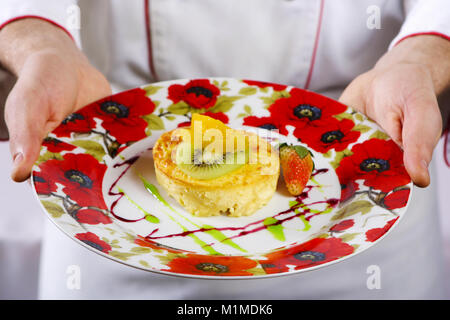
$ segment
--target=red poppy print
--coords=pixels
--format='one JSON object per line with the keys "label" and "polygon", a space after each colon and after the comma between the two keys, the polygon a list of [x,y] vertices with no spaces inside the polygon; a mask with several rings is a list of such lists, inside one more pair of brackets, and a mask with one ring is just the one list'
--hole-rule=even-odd
{"label": "red poppy print", "polygon": [[68,197],[82,207],[87,206],[93,206],[102,209],[107,209],[106,205],[102,196],[102,180],[107,167],[103,164],[99,163],[94,157],[88,154],[76,154],[68,153],[63,156],[63,160],[52,159],[45,162],[40,165],[41,172],[47,172],[48,176],[47,181],[51,181],[51,183],[58,183],[64,186],[62,190]]}
{"label": "red poppy print", "polygon": [[298,270],[311,267],[329,262],[335,260],[353,253],[354,247],[345,243],[339,238],[332,237],[330,238],[316,238],[309,241],[308,242],[285,249],[266,254],[267,260],[260,260],[260,262],[266,272],[269,274],[284,272],[289,270],[288,265],[293,265],[295,270]]}
{"label": "red poppy print", "polygon": [[86,244],[102,252],[107,253],[112,250],[112,248],[109,244],[102,240],[95,234],[91,232],[86,232],[88,233],[79,233],[75,235],[75,239],[76,238]]}
{"label": "red poppy print", "polygon": [[57,188],[56,184],[48,176],[45,172],[38,172],[34,171],[32,177],[34,186],[37,193],[43,195],[49,195],[54,192],[56,192]]}
{"label": "red poppy print", "polygon": [[95,117],[102,120],[101,126],[105,129],[116,139],[118,143],[123,144],[140,140],[146,137],[145,129],[147,128],[147,123],[142,116],[150,114],[155,110],[155,104],[146,95],[145,90],[137,88],[100,100],[91,105],[89,109],[91,117]]}
{"label": "red poppy print", "polygon": [[398,217],[387,222],[384,227],[380,228],[374,228],[367,231],[365,235],[366,235],[366,240],[370,242],[373,242],[377,240],[385,234],[394,224],[397,221]]}
{"label": "red poppy print", "polygon": [[339,166],[336,171],[339,181],[341,188],[341,193],[340,202],[344,202],[352,198],[355,194],[355,192],[359,190],[359,186],[356,182],[355,172],[353,171],[353,167],[349,166]]}
{"label": "red poppy print", "polygon": [[322,126],[309,126],[296,128],[294,131],[294,135],[302,142],[306,144],[311,148],[318,152],[325,153],[333,148],[336,151],[343,151],[350,144],[357,141],[361,134],[359,131],[352,131],[355,125],[353,121],[348,119],[344,119],[340,121],[334,118],[330,118],[325,120]]}
{"label": "red poppy print", "polygon": [[346,219],[336,224],[330,228],[330,231],[333,232],[341,232],[346,230],[350,228],[354,225],[354,220],[352,219]]}
{"label": "red poppy print", "polygon": [[285,85],[277,84],[268,82],[251,80],[241,80],[245,83],[251,86],[256,86],[260,88],[272,87],[274,91],[281,91],[286,89],[288,87]]}
{"label": "red poppy print", "polygon": [[393,192],[385,196],[383,200],[383,204],[387,209],[391,210],[400,208],[405,207],[408,201],[410,193],[410,189],[408,188],[404,188],[406,189],[401,189]]}
{"label": "red poppy print", "polygon": [[294,124],[296,128],[300,128],[304,126],[322,126],[324,120],[328,120],[331,116],[339,114],[345,111],[347,108],[346,106],[323,96],[307,91],[296,88],[293,88],[290,92],[290,97],[277,99],[268,109],[272,115],[277,115],[283,117],[285,122]]}
{"label": "red poppy print", "polygon": [[171,85],[168,89],[168,98],[175,103],[182,101],[189,105],[190,107],[198,109],[208,109],[214,106],[217,100],[217,98],[220,94],[220,90],[207,79],[199,79],[195,80],[190,80],[187,84],[183,85],[177,84]]}
{"label": "red poppy print", "polygon": [[359,190],[359,186],[355,181],[349,180],[348,180],[344,183],[340,180],[341,189],[341,193],[340,202],[342,202],[342,203],[350,199],[354,196],[356,191]]}
{"label": "red poppy print", "polygon": [[195,275],[226,276],[248,276],[253,274],[247,270],[257,266],[257,262],[248,258],[236,256],[214,256],[194,254],[188,254],[187,257],[182,257],[176,258],[170,261],[167,266],[170,268],[165,271],[172,271],[176,273],[185,273]]}
{"label": "red poppy print", "polygon": [[288,130],[286,128],[286,124],[282,122],[282,120],[281,119],[274,116],[264,117],[248,116],[243,119],[243,125],[255,127],[264,129],[269,130],[277,130],[280,134],[284,135],[288,135]]}
{"label": "red poppy print", "polygon": [[96,124],[93,118],[89,115],[88,110],[89,108],[86,107],[78,111],[67,116],[57,128],[52,131],[57,137],[70,137],[72,133],[88,133],[95,128]]}
{"label": "red poppy print", "polygon": [[364,179],[364,185],[384,192],[388,192],[398,187],[406,185],[410,182],[410,178],[407,173],[403,163],[403,154],[399,147],[391,140],[371,139],[359,144],[354,145],[351,150],[353,154],[342,159],[339,166],[336,170],[342,184],[346,184],[350,180]]}
{"label": "red poppy print", "polygon": [[63,151],[71,151],[75,149],[77,147],[70,144],[64,142],[58,139],[50,137],[46,137],[42,142],[42,146],[45,146],[49,152],[55,153],[59,153]]}
{"label": "red poppy print", "polygon": [[112,223],[112,220],[106,215],[102,212],[98,210],[90,209],[80,209],[73,214],[73,217],[80,223],[88,224],[92,225],[101,224],[108,224]]}

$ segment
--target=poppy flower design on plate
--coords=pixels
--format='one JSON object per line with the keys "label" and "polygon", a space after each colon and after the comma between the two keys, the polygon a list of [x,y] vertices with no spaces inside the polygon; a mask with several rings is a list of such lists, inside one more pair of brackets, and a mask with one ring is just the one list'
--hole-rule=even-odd
{"label": "poppy flower design on plate", "polygon": [[42,146],[45,146],[49,152],[55,153],[59,153],[63,151],[71,151],[75,149],[77,147],[70,144],[64,142],[58,139],[51,137],[47,137],[42,141]]}
{"label": "poppy flower design on plate", "polygon": [[90,133],[92,129],[94,129],[96,125],[95,120],[90,116],[88,112],[89,108],[84,108],[71,114],[65,118],[59,126],[52,131],[57,137],[70,137],[72,133]]}
{"label": "poppy flower design on plate", "polygon": [[102,212],[98,210],[92,209],[80,209],[73,213],[73,217],[80,223],[95,225],[98,224],[111,224],[112,220],[106,215]]}
{"label": "poppy flower design on plate", "polygon": [[323,121],[329,120],[331,116],[343,113],[347,108],[346,106],[323,96],[307,91],[295,88],[290,91],[290,97],[277,99],[268,109],[272,115],[276,114],[284,117],[284,122],[294,125],[298,130],[305,126],[322,126],[324,125]]}
{"label": "poppy flower design on plate", "polygon": [[64,186],[62,190],[68,197],[82,207],[86,206],[90,206],[102,209],[107,209],[106,205],[101,194],[101,185],[107,166],[100,163],[92,156],[88,154],[76,154],[68,153],[63,156],[63,160],[52,159],[45,162],[40,165],[41,172],[51,173],[45,179],[50,183],[58,183]]}
{"label": "poppy flower design on plate", "polygon": [[339,120],[330,117],[327,121],[326,119],[321,126],[311,126],[301,127],[294,130],[294,135],[302,142],[307,144],[311,148],[318,152],[325,153],[331,149],[338,151],[343,151],[350,144],[357,141],[361,134],[359,131],[352,131],[355,125],[354,121],[347,119]]}
{"label": "poppy flower design on plate", "polygon": [[298,270],[329,262],[335,260],[353,253],[354,247],[342,241],[340,238],[331,237],[329,238],[315,238],[299,245],[296,245],[290,248],[272,252],[266,255],[267,260],[260,260],[260,262],[266,272],[270,274],[283,272],[287,272],[289,269],[289,265],[294,266],[294,270]]}
{"label": "poppy flower design on plate", "polygon": [[[314,93],[295,88],[289,92],[290,97],[283,97],[278,99],[267,108],[271,115],[265,117],[249,116],[245,117],[243,123],[245,125],[262,128],[270,130],[276,130],[283,135],[288,135],[287,125],[295,126],[294,134],[297,138],[306,137],[312,131],[316,132],[315,137],[308,140],[319,149],[344,148],[350,143],[356,141],[361,133],[350,131],[355,124],[350,120],[343,123],[339,123],[331,116],[344,112],[347,108],[346,106]],[[334,130],[329,130],[329,124],[334,125]],[[321,128],[314,131],[315,127]],[[320,137],[316,136],[321,133]]]}
{"label": "poppy flower design on plate", "polygon": [[56,192],[57,188],[56,184],[49,178],[48,173],[44,171],[45,172],[34,172],[32,177],[36,192],[40,195],[49,195],[53,193],[54,192]]}
{"label": "poppy flower design on plate", "polygon": [[333,232],[341,232],[346,230],[350,228],[354,225],[354,220],[352,219],[346,219],[336,224],[330,228],[330,231]]}
{"label": "poppy flower design on plate", "polygon": [[153,113],[155,106],[154,102],[146,96],[145,90],[138,88],[121,93],[94,103],[89,109],[91,113],[91,117],[95,117],[102,120],[101,126],[108,131],[108,133],[114,137],[119,144],[125,144],[130,142],[134,142],[146,137],[146,130],[148,123],[144,120],[143,116]]}
{"label": "poppy flower design on plate", "polygon": [[248,116],[243,119],[243,125],[255,127],[268,130],[273,130],[277,131],[281,134],[287,136],[288,132],[284,123],[278,118],[274,116],[264,117]]}
{"label": "poppy flower design on plate", "polygon": [[93,248],[105,253],[107,253],[112,250],[112,248],[109,244],[102,240],[95,234],[91,232],[88,232],[84,233],[79,233],[75,235],[75,238],[79,240]]}
{"label": "poppy flower design on plate", "polygon": [[353,146],[351,150],[353,154],[342,159],[339,166],[336,170],[338,176],[341,184],[348,185],[349,181],[354,181],[360,179],[364,180],[363,185],[385,192],[388,192],[398,187],[404,186],[410,182],[410,178],[406,171],[403,162],[403,156],[402,152],[396,144],[391,140],[383,140],[374,138]]}
{"label": "poppy flower design on plate", "polygon": [[400,189],[392,192],[386,195],[383,199],[383,204],[387,209],[391,210],[401,208],[407,205],[410,193],[410,189],[408,188],[402,188]]}
{"label": "poppy flower design on plate", "polygon": [[247,270],[257,267],[257,262],[241,256],[213,256],[194,254],[189,254],[185,257],[179,257],[175,258],[169,262],[167,271],[188,273],[194,275],[230,276],[246,276],[253,274]]}
{"label": "poppy flower design on plate", "polygon": [[262,81],[248,80],[241,80],[248,85],[252,86],[256,86],[260,88],[265,88],[269,87],[273,88],[274,91],[281,91],[286,89],[288,85],[284,85],[267,82]]}
{"label": "poppy flower design on plate", "polygon": [[216,104],[217,98],[220,94],[220,89],[215,86],[207,79],[197,79],[190,81],[184,85],[176,84],[171,85],[168,89],[168,98],[175,103],[182,101],[189,105],[190,107],[198,109],[208,109],[212,107]]}
{"label": "poppy flower design on plate", "polygon": [[367,231],[365,235],[366,235],[366,240],[372,242],[376,241],[377,240],[385,234],[394,224],[397,221],[398,217],[388,221],[383,228],[374,228]]}

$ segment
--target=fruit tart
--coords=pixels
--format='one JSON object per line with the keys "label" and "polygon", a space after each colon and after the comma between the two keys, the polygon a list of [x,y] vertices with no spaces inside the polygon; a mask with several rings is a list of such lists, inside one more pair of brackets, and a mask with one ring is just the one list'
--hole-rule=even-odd
{"label": "fruit tart", "polygon": [[153,149],[154,163],[157,181],[166,191],[173,198],[191,214],[204,217],[209,216],[225,215],[235,217],[251,215],[269,202],[275,192],[280,172],[280,164],[278,152],[268,141],[255,134],[241,130],[231,129],[220,121],[200,114],[193,114],[190,127],[183,127],[164,133],[157,141]]}

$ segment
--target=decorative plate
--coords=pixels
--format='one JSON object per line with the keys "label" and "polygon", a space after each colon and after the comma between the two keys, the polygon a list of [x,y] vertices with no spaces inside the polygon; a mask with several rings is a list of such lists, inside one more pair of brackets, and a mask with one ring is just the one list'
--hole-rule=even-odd
{"label": "decorative plate", "polygon": [[[133,267],[155,272],[186,277],[240,279],[286,275],[314,269],[335,263],[364,251],[386,235],[405,213],[413,185],[402,163],[402,152],[377,125],[361,114],[333,100],[318,94],[289,86],[255,81],[222,78],[159,82],[117,94],[91,104],[69,116],[45,139],[32,173],[33,187],[46,214],[64,233],[82,245],[106,257]],[[223,216],[211,217],[195,217],[189,214],[158,185],[155,178],[151,148],[162,132],[190,124],[192,113],[201,113],[220,120],[233,128],[246,128],[268,137],[272,143],[287,142],[308,146],[314,155],[315,168],[304,193],[297,197],[289,196],[281,177],[276,193],[268,204],[251,216],[236,218]]]}

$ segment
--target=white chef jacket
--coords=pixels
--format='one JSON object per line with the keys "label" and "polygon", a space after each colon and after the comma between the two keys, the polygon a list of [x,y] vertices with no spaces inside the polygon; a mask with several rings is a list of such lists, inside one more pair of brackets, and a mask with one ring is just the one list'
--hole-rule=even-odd
{"label": "white chef jacket", "polygon": [[[116,92],[160,80],[219,76],[269,81],[305,88],[337,98],[348,83],[358,75],[370,69],[383,53],[406,37],[422,34],[434,34],[450,40],[450,3],[446,0],[339,0],[244,0],[148,0],[138,1],[100,0],[96,1],[76,0],[2,0],[0,7],[0,27],[18,19],[32,16],[47,20],[68,32],[97,68],[104,73]],[[137,270],[106,259],[78,245],[48,222],[45,227],[41,254],[39,298],[73,299],[259,299],[353,299],[376,298],[392,299],[441,298],[443,294],[443,269],[434,185],[426,189],[414,189],[412,202],[404,219],[381,243],[351,259],[311,272],[263,280],[203,280],[174,277]],[[373,289],[366,284],[372,265],[380,270],[381,287]],[[71,266],[76,266],[81,273],[80,288],[67,285]]]}

